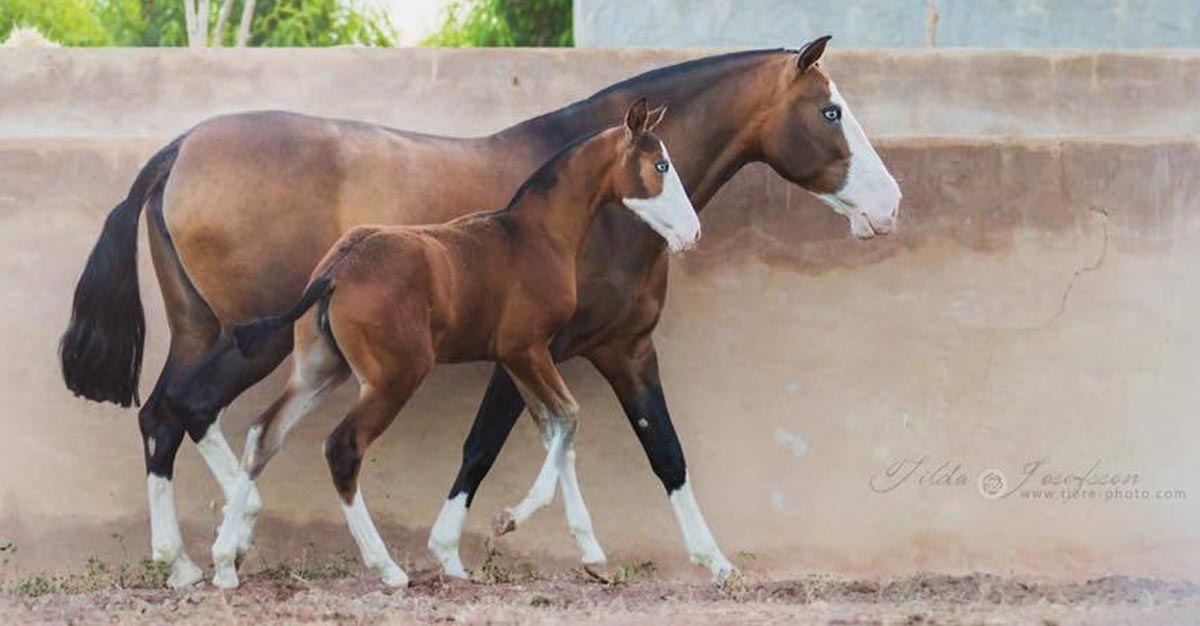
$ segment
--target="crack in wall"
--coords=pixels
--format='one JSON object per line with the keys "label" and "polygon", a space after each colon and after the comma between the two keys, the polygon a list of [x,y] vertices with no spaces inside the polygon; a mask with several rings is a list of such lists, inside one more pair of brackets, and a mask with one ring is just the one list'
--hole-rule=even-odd
{"label": "crack in wall", "polygon": [[1105,262],[1108,253],[1110,236],[1109,229],[1109,213],[1105,209],[1097,207],[1089,207],[1088,211],[1098,216],[1102,229],[1102,235],[1101,248],[1095,260],[1089,264],[1076,269],[1069,280],[1061,296],[1058,309],[1047,321],[1040,325],[1021,330],[1039,330],[1047,328],[1054,324],[1065,312],[1072,292],[1078,280],[1082,275],[1099,270]]}

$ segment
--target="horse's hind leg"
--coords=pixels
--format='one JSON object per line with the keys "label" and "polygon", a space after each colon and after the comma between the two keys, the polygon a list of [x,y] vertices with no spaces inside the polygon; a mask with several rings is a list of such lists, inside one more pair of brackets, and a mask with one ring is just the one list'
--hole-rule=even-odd
{"label": "horse's hind leg", "polygon": [[167,389],[210,348],[219,334],[219,326],[211,311],[191,287],[178,262],[162,224],[161,210],[162,196],[157,192],[150,200],[148,233],[151,253],[167,312],[171,335],[169,353],[153,391],[139,412],[139,428],[141,432],[147,472],[147,485],[151,527],[152,559],[169,565],[171,570],[167,583],[174,588],[190,586],[203,578],[203,572],[190,560],[184,548],[176,511],[173,484],[173,467],[177,452],[187,428],[186,422],[167,400]]}
{"label": "horse's hind leg", "polygon": [[394,587],[408,586],[408,576],[393,560],[368,511],[358,483],[359,471],[367,449],[374,440],[385,431],[432,366],[433,358],[431,354],[416,359],[402,368],[391,368],[382,375],[372,375],[355,369],[363,382],[358,400],[347,416],[327,439],[325,452],[333,482],[342,500],[343,511],[351,533],[360,550],[363,564],[378,571],[386,585]]}
{"label": "horse's hind leg", "polygon": [[[213,474],[220,484],[227,503],[232,499],[235,486],[241,472],[239,462],[220,429],[219,415],[238,395],[265,377],[285,359],[292,347],[292,332],[280,331],[269,343],[267,347],[250,359],[243,356],[228,335],[222,335],[202,359],[166,389],[167,401],[184,422],[188,433],[194,440]],[[239,554],[244,554],[251,545],[253,524],[261,505],[261,499],[252,484],[238,543]]]}
{"label": "horse's hind leg", "polygon": [[199,581],[204,573],[189,558],[184,547],[175,505],[173,486],[173,465],[185,432],[184,424],[163,403],[163,391],[178,363],[185,358],[183,343],[173,337],[170,353],[154,389],[139,412],[139,426],[143,440],[143,448],[147,473],[147,488],[151,527],[151,556],[154,561],[167,564],[171,569],[167,584],[173,588],[187,587]]}
{"label": "horse's hind leg", "polygon": [[526,521],[538,510],[550,504],[553,500],[555,489],[565,468],[577,424],[578,406],[559,374],[548,351],[540,347],[520,354],[506,357],[500,361],[513,378],[541,432],[547,456],[537,478],[525,498],[514,507],[505,509],[495,518],[493,529],[498,536],[511,531]]}
{"label": "horse's hind leg", "polygon": [[[322,398],[344,380],[349,372],[343,359],[324,337],[314,332],[304,346],[296,351],[292,374],[283,394],[257,419],[248,432],[241,467],[236,470],[236,476],[212,552],[215,567],[213,583],[220,588],[237,588],[236,558],[246,531],[247,517],[246,510],[254,491],[253,483],[265,468],[266,464],[282,446],[287,435],[293,426],[315,409]],[[315,325],[309,317],[307,324]],[[297,323],[306,324],[305,318]]]}

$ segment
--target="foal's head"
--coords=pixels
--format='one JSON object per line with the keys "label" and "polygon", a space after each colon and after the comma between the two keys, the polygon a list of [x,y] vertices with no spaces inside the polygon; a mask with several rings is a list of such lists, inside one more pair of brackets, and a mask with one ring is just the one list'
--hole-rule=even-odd
{"label": "foal's head", "polygon": [[670,251],[674,253],[690,248],[700,238],[700,222],[663,143],[652,131],[664,118],[665,106],[649,111],[645,98],[641,98],[631,105],[625,116],[623,137],[619,143],[620,156],[613,171],[613,187],[616,195],[622,199],[624,205],[646,223],[666,241]]}
{"label": "foal's head", "polygon": [[782,176],[814,194],[838,213],[847,217],[854,235],[863,239],[891,232],[895,227],[901,195],[899,187],[882,162],[833,82],[817,65],[831,37],[825,36],[808,43],[787,66],[781,79],[783,95],[765,117],[761,137],[762,158]]}

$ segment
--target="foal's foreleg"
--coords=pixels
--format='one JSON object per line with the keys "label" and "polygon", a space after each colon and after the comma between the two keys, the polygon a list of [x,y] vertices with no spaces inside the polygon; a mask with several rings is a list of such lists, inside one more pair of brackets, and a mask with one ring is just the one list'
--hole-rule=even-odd
{"label": "foal's foreleg", "polygon": [[542,347],[502,359],[501,364],[508,370],[540,429],[547,455],[537,478],[525,498],[514,507],[506,509],[495,518],[493,530],[498,535],[506,534],[525,522],[536,511],[550,504],[553,500],[556,485],[565,468],[575,432],[578,407],[558,372],[548,351]]}

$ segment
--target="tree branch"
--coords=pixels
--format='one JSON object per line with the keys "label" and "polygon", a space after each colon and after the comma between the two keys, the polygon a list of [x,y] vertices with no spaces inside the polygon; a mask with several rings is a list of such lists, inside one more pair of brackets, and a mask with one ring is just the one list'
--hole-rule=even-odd
{"label": "tree branch", "polygon": [[185,26],[189,47],[198,47],[197,39],[195,35],[196,29],[196,8],[192,0],[183,0],[185,11]]}
{"label": "tree branch", "polygon": [[237,47],[245,47],[248,42],[252,19],[253,21],[256,0],[245,0],[245,2],[239,26],[239,30],[237,40]]}
{"label": "tree branch", "polygon": [[213,47],[222,47],[224,44],[226,30],[232,11],[235,0],[223,0],[219,14],[213,43]]}

